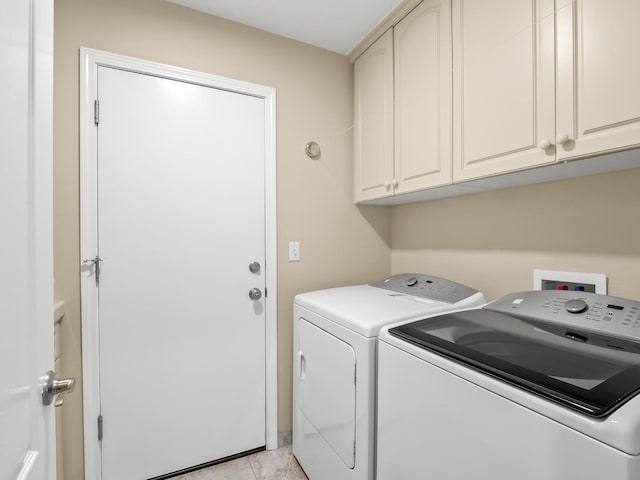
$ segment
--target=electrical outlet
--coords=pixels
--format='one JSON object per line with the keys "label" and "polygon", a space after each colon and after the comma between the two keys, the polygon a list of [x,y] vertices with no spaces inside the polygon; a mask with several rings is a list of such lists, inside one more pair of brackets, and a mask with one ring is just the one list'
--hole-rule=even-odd
{"label": "electrical outlet", "polygon": [[535,269],[533,277],[533,290],[560,290],[583,291],[601,294],[607,294],[606,276],[602,274],[557,271],[541,270]]}

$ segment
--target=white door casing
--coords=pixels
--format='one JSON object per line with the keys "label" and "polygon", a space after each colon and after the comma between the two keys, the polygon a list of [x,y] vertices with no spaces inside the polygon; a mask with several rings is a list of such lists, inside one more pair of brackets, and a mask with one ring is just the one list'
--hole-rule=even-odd
{"label": "white door casing", "polygon": [[0,17],[0,157],[0,216],[2,223],[0,258],[0,297],[3,331],[0,337],[0,480],[55,480],[55,417],[52,405],[43,406],[42,389],[45,372],[53,369],[53,272],[52,231],[52,115],[53,57],[53,1],[7,0],[3,5]]}
{"label": "white door casing", "polygon": [[[255,346],[251,349],[266,353],[266,371],[262,379],[266,388],[266,399],[260,399],[262,419],[266,424],[266,437],[257,446],[266,444],[268,449],[277,447],[276,374],[276,344],[275,207],[275,95],[273,89],[130,58],[86,49],[82,49],[81,127],[81,180],[82,184],[81,239],[82,258],[94,258],[97,253],[97,242],[103,242],[100,246],[100,254],[105,256],[101,278],[102,289],[96,289],[93,266],[83,268],[82,281],[84,387],[85,400],[85,467],[89,478],[110,478],[107,471],[100,469],[108,467],[108,458],[113,458],[114,443],[107,443],[110,424],[114,436],[117,430],[121,435],[127,436],[126,425],[120,419],[114,424],[113,414],[110,420],[105,416],[105,439],[102,452],[97,437],[97,419],[102,403],[103,413],[116,404],[113,395],[117,381],[113,376],[112,365],[117,364],[117,352],[104,346],[111,339],[111,343],[119,332],[106,323],[107,319],[119,319],[117,308],[119,299],[126,296],[127,289],[121,289],[110,275],[125,275],[139,270],[132,262],[154,268],[158,264],[157,274],[169,277],[172,270],[165,264],[172,262],[171,258],[164,257],[151,240],[158,232],[151,231],[155,222],[124,220],[118,206],[104,209],[104,204],[117,204],[118,192],[113,189],[115,179],[123,169],[131,167],[131,176],[127,175],[122,193],[126,199],[137,196],[135,184],[128,185],[133,178],[140,180],[153,164],[153,159],[136,166],[132,164],[113,165],[100,163],[100,176],[97,171],[97,142],[99,137],[101,156],[106,153],[111,162],[117,163],[119,157],[117,152],[103,150],[110,136],[122,137],[126,132],[106,128],[98,135],[93,121],[94,117],[93,101],[107,91],[109,85],[117,86],[120,81],[140,82],[141,93],[145,93],[145,88],[164,90],[167,102],[171,102],[172,91],[177,97],[204,94],[203,101],[212,95],[219,99],[234,96],[263,118],[254,128],[263,130],[265,161],[264,191],[257,187],[258,194],[265,197],[265,224],[262,230],[266,239],[266,260],[254,258],[266,264],[261,271],[267,276],[254,286],[266,286],[271,302],[252,302],[248,297],[248,288],[238,283],[237,277],[228,279],[235,285],[223,294],[227,297],[234,296],[230,292],[237,290],[236,295],[243,305],[247,305],[253,314],[262,314],[266,324],[259,320],[266,337],[261,346]],[[193,193],[201,193],[210,189],[228,189],[237,178],[221,175],[219,171],[211,170],[200,178],[184,169],[175,168],[168,162],[162,166],[167,175],[174,177],[176,183],[194,184]],[[211,243],[215,235],[215,226],[184,233],[193,237],[193,251],[184,252],[184,262],[180,262],[182,268],[187,264],[190,272],[199,268],[198,263],[206,264],[207,255],[211,255],[214,251],[206,251],[206,244],[197,243],[200,236]],[[149,235],[143,242],[148,248],[148,255],[137,259],[127,258],[126,243],[119,243],[117,232],[112,227],[122,220],[123,231],[130,231],[138,237]],[[150,210],[158,202],[166,210],[180,200],[180,194],[167,192],[168,200],[159,195],[154,199],[139,195],[141,201]],[[224,288],[226,279],[211,270],[206,285],[211,287],[211,298],[213,302],[216,291]],[[149,284],[141,287],[138,291],[142,296],[152,293],[154,283],[161,284],[163,279],[151,277],[139,279]],[[165,330],[165,337],[170,337],[171,323],[159,318],[165,313],[160,309],[154,313],[154,318],[158,318],[158,328]],[[188,314],[189,305],[184,303],[180,306],[172,304],[165,291],[165,309],[177,308],[173,315],[180,311]],[[183,198],[190,206],[189,211],[197,215],[191,221],[198,221],[199,199]],[[102,106],[105,119],[116,102],[112,100]],[[249,282],[253,282],[247,263],[239,266]],[[179,450],[175,445],[182,440],[172,439],[166,445],[170,450]],[[144,338],[145,332],[131,333],[131,337],[139,342]],[[167,384],[175,382],[180,386],[180,378],[171,378],[171,372],[167,372]],[[235,222],[261,223],[255,219],[235,218]],[[201,128],[194,123],[189,131],[182,132],[184,137]],[[97,313],[104,316],[105,324],[98,329]],[[137,385],[129,384],[135,396],[143,396],[143,391],[136,391]],[[182,222],[179,214],[172,216],[170,211],[166,216],[176,222]],[[234,221],[228,217],[229,203],[222,205],[220,211],[227,212],[227,221]],[[138,425],[146,430],[153,428],[153,422],[143,425],[144,421]],[[159,385],[159,395],[167,394],[166,385]],[[153,371],[152,376],[155,380],[162,378],[162,372]],[[174,335],[180,331],[180,320],[176,319]],[[133,103],[137,96],[122,99],[125,103]],[[202,299],[208,290],[205,286],[198,292]],[[203,134],[208,131],[206,127],[210,119],[204,118]],[[167,128],[180,129],[180,120]],[[106,202],[100,206],[100,219],[97,214],[97,202]],[[233,142],[227,142],[226,149],[233,149]],[[103,355],[97,355],[101,344],[104,349]],[[127,309],[121,316],[136,313]],[[153,471],[148,476],[169,472]],[[231,245],[224,244],[223,250],[228,252]],[[125,348],[127,343],[119,340],[118,344]],[[146,122],[153,120],[153,116],[146,115]],[[118,252],[118,259],[107,255]],[[206,210],[199,210],[200,217],[206,214]],[[263,304],[266,309],[264,313],[259,311]],[[171,369],[170,362],[162,368]],[[205,342],[200,347],[200,351],[207,346]],[[215,348],[223,348],[220,344],[211,346]],[[184,178],[177,178],[184,173],[188,175]],[[178,402],[180,396],[176,396],[173,402]],[[207,328],[207,324],[201,324],[201,328]],[[217,131],[212,124],[211,132]],[[191,461],[198,462],[196,455]],[[206,163],[199,166],[207,169]],[[101,299],[98,305],[98,291]],[[134,153],[133,158],[141,158]],[[179,417],[183,412],[176,411]],[[236,242],[243,243],[239,237]],[[202,279],[203,272],[198,273]],[[216,305],[210,308],[215,311]],[[99,378],[101,370],[103,378]]]}

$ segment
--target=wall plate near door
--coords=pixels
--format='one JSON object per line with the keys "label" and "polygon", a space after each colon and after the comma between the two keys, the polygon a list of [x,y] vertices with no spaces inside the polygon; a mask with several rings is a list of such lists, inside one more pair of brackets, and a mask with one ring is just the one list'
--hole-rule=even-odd
{"label": "wall plate near door", "polygon": [[300,261],[300,243],[298,242],[289,242],[289,261],[293,262],[296,261]]}

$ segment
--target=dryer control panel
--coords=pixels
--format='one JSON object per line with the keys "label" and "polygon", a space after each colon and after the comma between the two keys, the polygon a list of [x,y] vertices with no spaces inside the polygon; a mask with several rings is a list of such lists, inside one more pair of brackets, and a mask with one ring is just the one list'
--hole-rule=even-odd
{"label": "dryer control panel", "polygon": [[457,303],[480,292],[472,288],[447,279],[425,274],[413,273],[406,273],[392,276],[382,281],[370,284],[370,286],[384,289],[403,294],[420,297],[451,303]]}
{"label": "dryer control panel", "polygon": [[[606,295],[584,292],[576,292],[552,290],[542,290],[511,293],[486,305],[483,309],[515,315],[524,318],[563,325],[580,329],[585,329],[613,335],[620,337],[640,337],[640,302]],[[578,333],[577,340],[581,340]]]}

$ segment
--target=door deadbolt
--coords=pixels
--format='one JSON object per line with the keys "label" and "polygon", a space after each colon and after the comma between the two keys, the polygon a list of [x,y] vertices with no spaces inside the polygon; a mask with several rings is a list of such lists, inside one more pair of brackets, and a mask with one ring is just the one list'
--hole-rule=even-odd
{"label": "door deadbolt", "polygon": [[250,299],[256,301],[261,299],[262,297],[262,293],[260,289],[258,288],[253,288],[249,291],[249,295]]}
{"label": "door deadbolt", "polygon": [[260,263],[256,261],[255,261],[251,263],[250,262],[249,268],[250,272],[255,274],[259,272],[261,267]]}
{"label": "door deadbolt", "polygon": [[58,380],[55,379],[55,373],[52,371],[48,371],[45,377],[45,382],[43,386],[42,398],[44,405],[50,405],[55,397],[55,406],[57,407],[62,405],[64,401],[63,395],[70,393],[74,391],[76,382],[75,378],[71,378]]}

